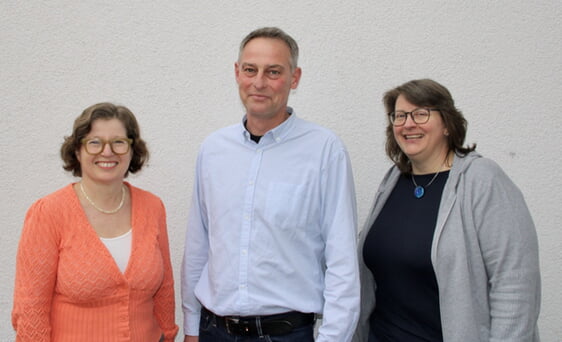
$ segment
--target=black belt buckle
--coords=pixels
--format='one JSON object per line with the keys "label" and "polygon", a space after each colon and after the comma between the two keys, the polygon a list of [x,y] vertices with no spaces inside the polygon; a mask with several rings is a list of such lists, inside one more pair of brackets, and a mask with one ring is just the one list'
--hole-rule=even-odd
{"label": "black belt buckle", "polygon": [[238,333],[233,330],[234,326],[238,326],[240,320],[238,318],[230,317],[225,317],[224,320],[226,329],[229,334],[234,334]]}
{"label": "black belt buckle", "polygon": [[251,322],[246,320],[242,320],[236,317],[225,317],[225,326],[228,333],[232,335],[246,336],[256,335],[255,322]]}

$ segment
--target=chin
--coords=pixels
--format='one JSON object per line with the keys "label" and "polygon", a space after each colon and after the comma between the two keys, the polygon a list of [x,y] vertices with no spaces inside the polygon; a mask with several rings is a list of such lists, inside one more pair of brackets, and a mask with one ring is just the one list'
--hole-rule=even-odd
{"label": "chin", "polygon": [[270,112],[256,111],[248,111],[248,116],[251,117],[263,119],[268,119],[273,117],[275,116],[269,113]]}

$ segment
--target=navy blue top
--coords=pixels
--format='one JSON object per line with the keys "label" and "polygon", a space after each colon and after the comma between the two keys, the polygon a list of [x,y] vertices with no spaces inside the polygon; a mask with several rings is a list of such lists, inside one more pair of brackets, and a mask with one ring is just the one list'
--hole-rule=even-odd
{"label": "navy blue top", "polygon": [[440,173],[430,186],[426,186],[436,174],[415,175],[416,183],[425,187],[425,194],[419,199],[414,196],[414,186],[410,174],[403,174],[400,178],[374,223],[366,238],[363,253],[365,264],[373,273],[376,285],[376,307],[370,318],[370,325],[377,342],[396,341],[443,341],[440,317],[438,287],[431,261],[431,248],[442,192],[450,171]]}

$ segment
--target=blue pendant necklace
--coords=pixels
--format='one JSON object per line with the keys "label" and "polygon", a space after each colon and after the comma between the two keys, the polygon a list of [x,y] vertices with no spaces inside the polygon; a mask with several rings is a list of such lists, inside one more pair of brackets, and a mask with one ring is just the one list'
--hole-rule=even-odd
{"label": "blue pendant necklace", "polygon": [[424,186],[426,187],[417,184],[414,177],[413,173],[411,174],[411,178],[413,183],[415,187],[414,192],[414,196],[418,199],[422,198],[424,196],[425,192],[425,188],[430,186],[434,181],[437,177],[439,175],[440,171],[438,171],[432,179],[431,179],[429,183]]}

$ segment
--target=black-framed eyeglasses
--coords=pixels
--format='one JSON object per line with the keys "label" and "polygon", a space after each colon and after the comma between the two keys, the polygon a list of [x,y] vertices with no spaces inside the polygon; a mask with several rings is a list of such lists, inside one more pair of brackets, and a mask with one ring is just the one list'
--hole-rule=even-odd
{"label": "black-framed eyeglasses", "polygon": [[439,109],[433,108],[417,108],[412,111],[408,112],[402,111],[396,111],[388,113],[389,119],[393,126],[401,126],[405,124],[407,120],[408,114],[416,124],[424,124],[428,122],[430,115],[430,111],[440,111]]}
{"label": "black-framed eyeglasses", "polygon": [[112,152],[117,155],[122,155],[128,153],[131,145],[133,143],[133,139],[127,138],[117,138],[109,140],[105,140],[98,138],[85,138],[81,140],[82,145],[84,146],[87,153],[91,155],[96,155],[101,154],[107,144],[109,144]]}

